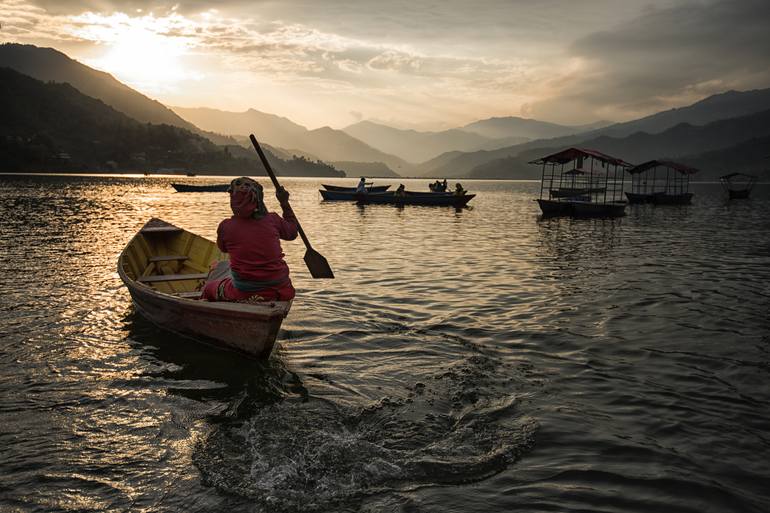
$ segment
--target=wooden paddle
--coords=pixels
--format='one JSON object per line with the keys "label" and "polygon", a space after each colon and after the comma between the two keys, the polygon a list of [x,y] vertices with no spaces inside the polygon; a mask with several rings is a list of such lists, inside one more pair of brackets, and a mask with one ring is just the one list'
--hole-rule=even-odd
{"label": "wooden paddle", "polygon": [[[306,252],[304,256],[304,260],[313,278],[317,279],[322,278],[334,278],[333,272],[325,257],[313,249],[307,237],[298,221],[297,222],[298,231],[306,247]],[[280,185],[264,153],[254,135],[250,134],[250,139],[262,162],[276,190],[280,190]]]}

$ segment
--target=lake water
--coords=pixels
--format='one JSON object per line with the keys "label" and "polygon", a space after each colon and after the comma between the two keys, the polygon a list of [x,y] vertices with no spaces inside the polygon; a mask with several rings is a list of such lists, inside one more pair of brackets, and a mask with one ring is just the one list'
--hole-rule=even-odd
{"label": "lake water", "polygon": [[[477,196],[466,209],[322,203],[317,191],[321,181],[351,185],[355,180],[285,179],[296,212],[314,247],[329,260],[337,279],[312,281],[303,263],[304,248],[299,240],[283,244],[298,295],[269,362],[252,362],[162,331],[136,314],[116,272],[116,257],[135,232],[151,217],[158,217],[210,238],[230,209],[224,193],[179,194],[168,185],[173,181],[217,184],[218,178],[0,176],[0,511],[312,511],[477,512],[502,511],[703,512],[764,512],[770,507],[770,185],[757,186],[750,200],[727,202],[718,184],[696,184],[691,207],[633,206],[622,220],[539,219],[534,182],[463,181]],[[427,181],[403,180],[409,190],[427,189]]]}

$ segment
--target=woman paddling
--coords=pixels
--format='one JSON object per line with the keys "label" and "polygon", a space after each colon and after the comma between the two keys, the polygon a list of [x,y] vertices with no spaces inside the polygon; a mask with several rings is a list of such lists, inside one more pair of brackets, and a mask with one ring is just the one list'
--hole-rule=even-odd
{"label": "woman paddling", "polygon": [[297,220],[289,204],[289,193],[281,186],[275,192],[282,209],[282,216],[272,212],[268,212],[263,200],[263,188],[259,183],[249,177],[240,177],[232,181],[229,189],[232,217],[221,222],[217,230],[217,244],[220,250],[229,254],[229,277],[226,265],[213,270],[203,290],[202,299],[210,301],[247,301],[271,300],[288,301],[294,297],[295,291],[289,277],[289,268],[284,260],[280,240],[294,240],[298,235]]}

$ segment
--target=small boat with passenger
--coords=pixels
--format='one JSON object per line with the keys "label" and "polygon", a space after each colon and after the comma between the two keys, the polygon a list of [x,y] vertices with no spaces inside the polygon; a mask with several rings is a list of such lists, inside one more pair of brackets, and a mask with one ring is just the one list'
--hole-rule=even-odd
{"label": "small boat with passenger", "polygon": [[181,193],[198,192],[227,192],[230,184],[200,184],[198,185],[190,184],[172,183],[171,185],[176,191]]}
{"label": "small boat with passenger", "polygon": [[[319,192],[324,200],[329,201],[357,201],[357,187],[348,187],[322,184],[323,189],[320,189]],[[391,185],[383,185],[375,186],[369,182],[366,187],[366,193],[378,193],[393,194],[393,192],[388,190]]]}
{"label": "small boat with passenger", "polygon": [[283,320],[289,312],[291,301],[211,302],[200,299],[202,288],[210,274],[211,263],[218,263],[217,268],[228,268],[229,256],[220,251],[215,243],[205,238],[154,217],[136,233],[118,257],[118,274],[128,289],[137,311],[160,328],[194,338],[199,341],[241,353],[254,358],[265,358],[270,355]]}
{"label": "small boat with passenger", "polygon": [[[350,187],[330,185],[326,184],[322,184],[323,188],[328,191],[343,192],[355,192],[358,187]],[[366,187],[367,191],[376,193],[383,192],[387,190],[392,186],[388,185],[380,185],[376,186],[372,185]]]}

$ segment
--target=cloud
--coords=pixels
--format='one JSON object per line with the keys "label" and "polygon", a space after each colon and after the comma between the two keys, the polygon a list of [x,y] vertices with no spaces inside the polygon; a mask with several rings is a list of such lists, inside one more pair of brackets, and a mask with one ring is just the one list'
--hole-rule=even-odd
{"label": "cloud", "polygon": [[770,3],[765,0],[723,0],[715,2],[691,1],[671,8],[654,9],[631,21],[579,39],[570,47],[567,72],[548,83],[554,97],[532,105],[534,115],[553,119],[560,117],[571,122],[601,118],[628,119],[689,103],[710,95],[730,89],[749,89],[770,86],[770,69],[767,50],[770,46]]}

